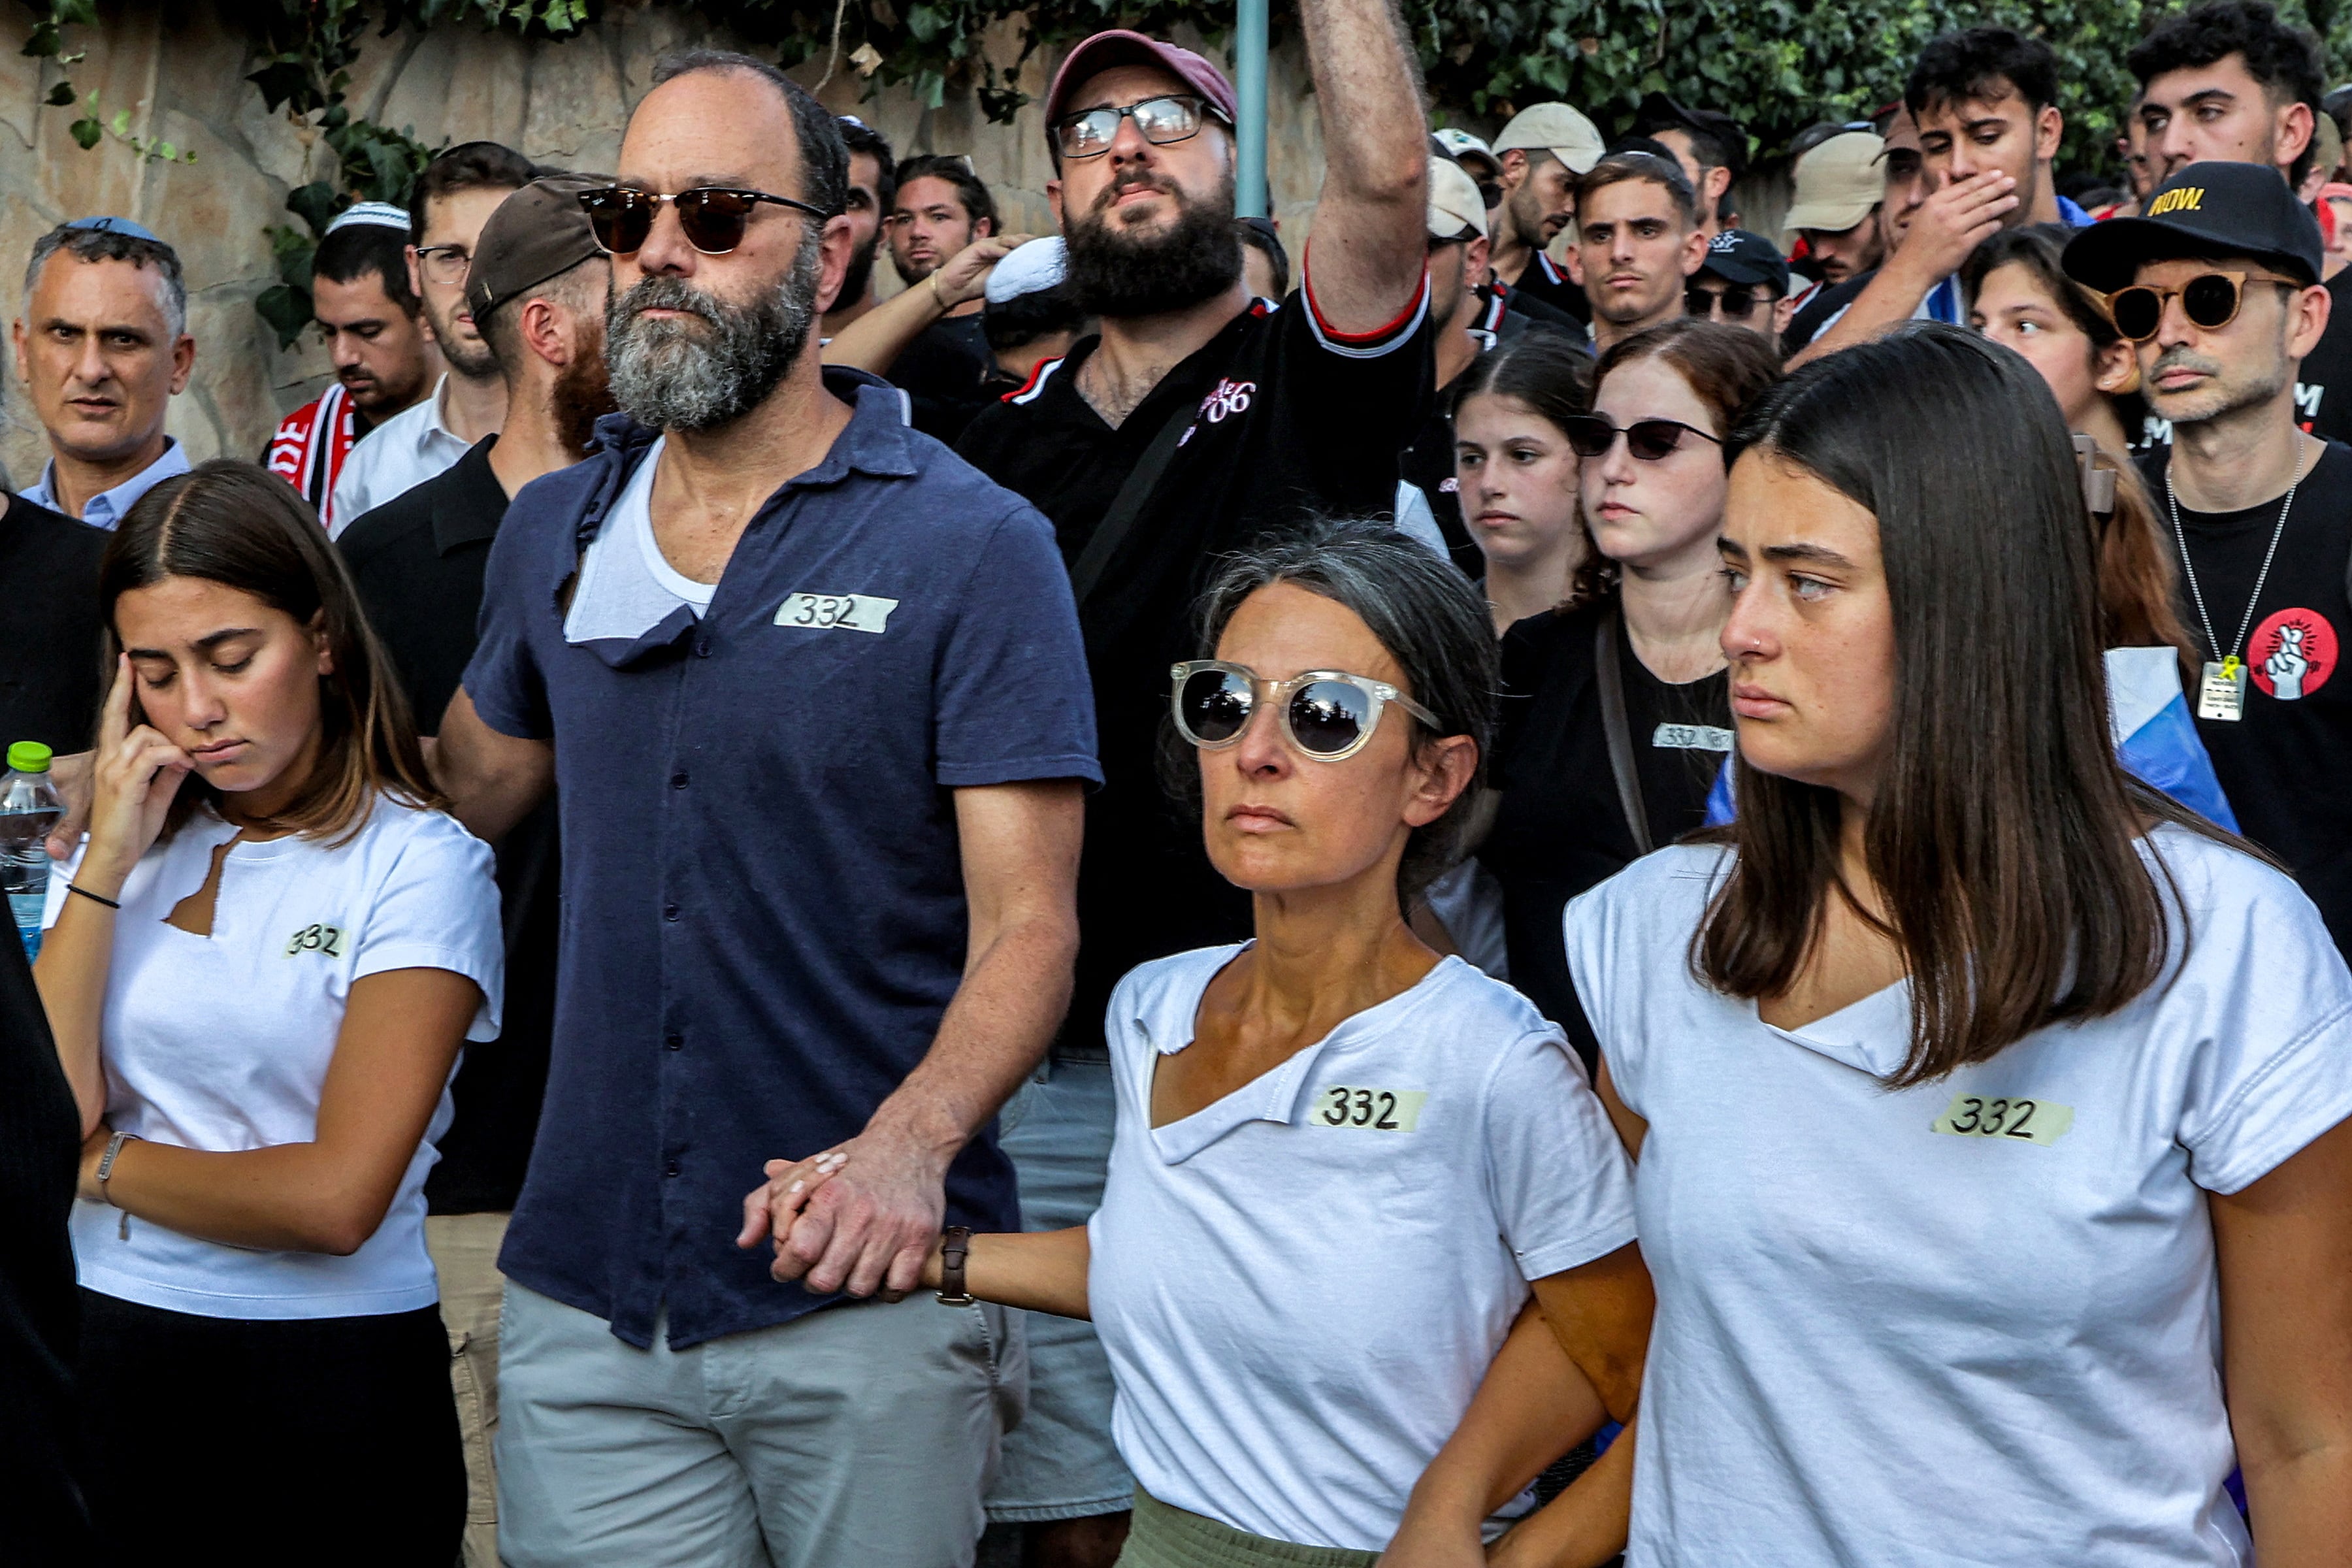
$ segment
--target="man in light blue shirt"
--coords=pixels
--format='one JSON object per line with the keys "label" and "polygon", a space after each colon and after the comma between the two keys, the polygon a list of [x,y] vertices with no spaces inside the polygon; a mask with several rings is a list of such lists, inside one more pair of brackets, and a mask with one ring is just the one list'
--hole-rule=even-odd
{"label": "man in light blue shirt", "polygon": [[147,489],[190,468],[184,450],[163,430],[169,401],[185,389],[195,348],[186,331],[186,299],[182,264],[175,251],[142,226],[121,217],[96,216],[61,224],[36,242],[26,268],[24,311],[13,326],[16,364],[50,444],[51,459],[25,499],[110,531]]}

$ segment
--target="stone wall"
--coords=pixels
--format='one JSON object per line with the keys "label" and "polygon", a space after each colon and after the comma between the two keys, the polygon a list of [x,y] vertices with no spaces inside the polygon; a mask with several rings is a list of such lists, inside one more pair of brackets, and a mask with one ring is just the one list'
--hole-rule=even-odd
{"label": "stone wall", "polygon": [[[264,229],[291,220],[282,204],[290,188],[332,173],[332,156],[312,133],[266,110],[246,77],[254,68],[242,35],[206,4],[170,7],[115,3],[69,41],[89,55],[70,71],[78,89],[100,92],[107,113],[130,109],[136,135],[166,139],[197,153],[194,164],[144,163],[111,136],[86,153],[68,134],[75,110],[40,106],[58,71],[19,53],[29,26],[22,6],[0,10],[0,295],[12,320],[22,303],[16,264],[40,233],[64,218],[107,212],[133,217],[177,246],[186,265],[197,355],[192,384],[172,409],[171,428],[195,458],[257,455],[281,414],[317,395],[330,370],[314,339],[281,353],[251,301],[276,281]],[[357,111],[435,143],[485,138],[504,142],[540,160],[589,171],[612,169],[629,108],[646,89],[654,59],[676,44],[734,42],[689,11],[616,0],[599,25],[572,40],[530,42],[460,25],[369,40],[350,96]],[[1044,185],[1051,172],[1037,107],[1050,62],[1033,57],[1020,77],[1034,100],[1013,126],[989,124],[968,90],[929,110],[901,86],[871,96],[845,63],[819,90],[829,106],[875,124],[900,153],[968,152],[1013,227],[1051,232]],[[1295,257],[1305,241],[1322,171],[1322,134],[1296,38],[1278,46],[1270,65],[1269,180],[1275,211]],[[31,482],[46,455],[12,364],[7,396],[0,402],[0,460],[18,484]],[[1758,182],[1748,220],[1769,234],[1787,196]],[[1000,67],[1017,58],[1018,40],[1009,26],[989,40]],[[794,73],[814,88],[824,75],[821,58]]]}

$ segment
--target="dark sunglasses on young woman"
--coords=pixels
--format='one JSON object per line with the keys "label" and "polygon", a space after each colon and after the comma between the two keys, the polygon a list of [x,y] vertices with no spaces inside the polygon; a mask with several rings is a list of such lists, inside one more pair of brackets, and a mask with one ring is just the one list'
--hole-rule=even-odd
{"label": "dark sunglasses on young woman", "polygon": [[1639,420],[1621,428],[1601,416],[1590,415],[1567,417],[1559,426],[1572,450],[1582,459],[1606,457],[1621,435],[1625,437],[1631,456],[1643,461],[1660,461],[1676,450],[1686,435],[1720,446],[1720,438],[1682,422],[1661,418]]}
{"label": "dark sunglasses on young woman", "polygon": [[2176,288],[2136,284],[2116,290],[2105,298],[2111,321],[2123,337],[2137,343],[2155,337],[2160,330],[2165,308],[2170,300],[2178,296],[2188,321],[2200,330],[2219,330],[2232,321],[2242,307],[2245,284],[2272,283],[2297,291],[2307,286],[2300,280],[2259,270],[2231,268],[2199,274]]}
{"label": "dark sunglasses on young woman", "polygon": [[822,222],[831,216],[817,206],[801,200],[747,188],[703,186],[672,194],[615,184],[582,191],[577,198],[588,216],[595,239],[607,252],[623,257],[635,254],[648,239],[660,205],[672,205],[688,243],[698,252],[709,255],[727,255],[740,245],[752,215],[761,203],[794,209]]}

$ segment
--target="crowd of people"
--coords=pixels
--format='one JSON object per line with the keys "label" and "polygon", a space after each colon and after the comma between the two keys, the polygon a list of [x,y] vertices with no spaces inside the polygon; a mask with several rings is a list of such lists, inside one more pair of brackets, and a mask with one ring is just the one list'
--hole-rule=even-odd
{"label": "crowd of people", "polygon": [[606,174],[475,141],[438,154],[405,206],[352,205],[320,243],[310,294],[337,375],[249,461],[190,461],[164,426],[199,358],[172,245],[121,216],[62,223],[32,248],[14,339],[51,461],[0,508],[10,619],[0,742],[58,792],[47,880],[0,963],[0,1435],[10,1559],[711,1568],[970,1565],[991,1528],[1024,1568],[1545,1568],[1842,1563],[2321,1565],[2352,1536],[2352,819],[2327,780],[2352,750],[2352,95],[2265,0],[2205,0],[2137,41],[2116,169],[2067,174],[2059,63],[2041,38],[1989,25],[1935,38],[1882,112],[1805,132],[1780,232],[1742,226],[1751,141],[1729,105],[1523,106],[1493,139],[1429,125],[1409,36],[1391,0],[1300,0],[1326,163],[1307,247],[1235,210],[1236,94],[1209,58],[1118,28],[1071,48],[1045,95],[1054,236],[1013,234],[967,158],[895,149],[756,58],[706,48],[665,56]]}

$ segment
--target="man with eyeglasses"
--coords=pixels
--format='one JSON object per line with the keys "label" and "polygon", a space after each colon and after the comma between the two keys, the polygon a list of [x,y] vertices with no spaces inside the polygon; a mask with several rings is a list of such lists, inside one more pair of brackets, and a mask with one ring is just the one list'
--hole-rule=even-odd
{"label": "man with eyeglasses", "polygon": [[[1105,787],[1088,797],[1078,905],[1085,936],[1069,1020],[1043,1082],[1024,1092],[1022,1121],[1060,1130],[1017,1151],[1028,1226],[1079,1224],[1099,1192],[1112,1120],[1103,1016],[1116,981],[1137,963],[1248,934],[1249,903],[1208,865],[1198,829],[1168,811],[1157,773],[1162,711],[1142,694],[1164,690],[1171,664],[1195,655],[1192,605],[1223,553],[1312,513],[1388,516],[1398,500],[1399,456],[1417,430],[1430,394],[1430,291],[1425,271],[1426,126],[1409,39],[1391,0],[1301,0],[1300,16],[1325,147],[1325,177],[1296,293],[1280,309],[1249,297],[1234,226],[1235,96],[1224,74],[1199,54],[1127,30],[1103,32],[1078,44],[1055,74],[1044,109],[1055,173],[1047,189],[1066,241],[1067,286],[1100,331],[1038,369],[1027,386],[976,416],[957,450],[1053,519],[1076,591],[1101,730]],[[1041,1318],[1034,1322],[1031,1415],[1009,1440],[1005,1469],[990,1500],[994,1517],[1028,1524],[1032,1563],[1107,1566],[1117,1555],[1133,1486],[1108,1441],[1108,1369],[1089,1331]]]}
{"label": "man with eyeglasses", "polygon": [[2352,752],[2352,679],[2338,673],[2344,635],[2352,631],[2352,448],[2306,434],[2295,418],[2297,368],[2329,326],[2331,295],[2320,283],[2324,255],[2317,224],[2271,165],[2207,161],[2184,166],[2158,188],[2138,217],[2111,219],[2076,235],[2063,257],[2068,276],[2107,297],[2116,329],[2135,344],[2144,393],[2173,438],[2143,459],[2179,571],[2179,612],[2202,654],[2202,674],[2189,697],[2216,773],[2246,836],[2284,862],[2320,910],[2339,947],[2352,953],[2352,822],[2338,779]]}
{"label": "man with eyeglasses", "polygon": [[604,357],[620,414],[598,422],[599,449],[517,492],[490,548],[478,648],[442,721],[434,763],[461,821],[496,841],[557,783],[564,906],[547,1085],[532,1154],[500,1255],[499,1554],[513,1568],[700,1568],[707,1564],[971,1564],[983,1524],[982,1489],[1024,1391],[1020,1330],[1002,1309],[906,1299],[943,1226],[1017,1229],[1017,1192],[992,1119],[1044,1054],[1068,999],[1083,784],[1099,777],[1080,633],[1050,523],[902,420],[902,395],[867,374],[821,363],[816,324],[848,272],[847,154],[833,116],[772,63],[698,48],[664,57],[622,137],[617,176],[576,195],[613,268]]}
{"label": "man with eyeglasses", "polygon": [[1711,237],[1700,269],[1689,279],[1685,292],[1685,311],[1691,317],[1725,322],[1750,330],[1768,339],[1777,347],[1794,308],[1789,294],[1790,268],[1778,248],[1759,235],[1738,229],[1722,229]]}
{"label": "man with eyeglasses", "polygon": [[483,437],[498,433],[506,410],[506,380],[467,311],[464,292],[473,251],[483,226],[508,196],[550,169],[540,169],[515,151],[489,141],[458,144],[436,157],[419,176],[410,206],[409,278],[446,369],[432,394],[379,425],[351,449],[331,491],[329,516],[337,529],[449,468]]}

